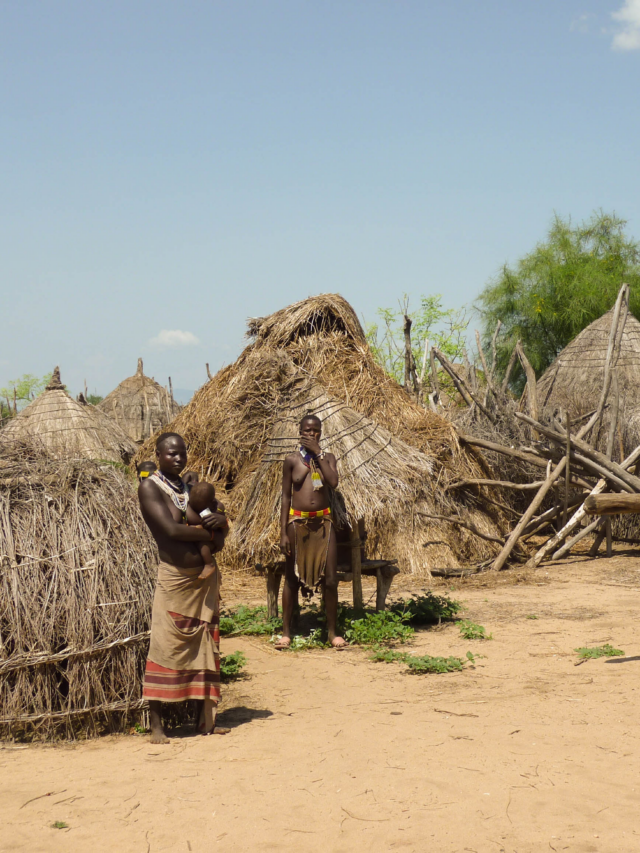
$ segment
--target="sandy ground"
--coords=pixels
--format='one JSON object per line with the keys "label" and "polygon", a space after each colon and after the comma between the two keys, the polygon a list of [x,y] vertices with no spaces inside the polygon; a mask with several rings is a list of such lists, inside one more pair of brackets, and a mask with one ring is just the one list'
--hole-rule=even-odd
{"label": "sandy ground", "polygon": [[[262,640],[232,639],[225,642],[223,652],[241,649],[247,654],[249,678],[226,689],[223,719],[233,730],[227,737],[177,737],[166,747],[151,746],[145,736],[107,737],[89,742],[51,746],[6,744],[0,748],[0,850],[60,853],[111,851],[139,853],[221,851],[472,851],[613,851],[640,851],[640,752],[638,740],[640,637],[636,624],[640,562],[637,551],[597,561],[576,560],[529,574],[503,573],[498,580],[448,584],[438,588],[465,602],[465,616],[483,624],[495,639],[486,642],[461,640],[456,625],[419,633],[412,652],[464,656],[468,649],[486,656],[459,674],[408,676],[401,665],[373,664],[361,650],[278,653]],[[575,647],[608,643],[626,651],[624,658],[576,663]],[[52,829],[55,820],[69,824],[67,829]]]}

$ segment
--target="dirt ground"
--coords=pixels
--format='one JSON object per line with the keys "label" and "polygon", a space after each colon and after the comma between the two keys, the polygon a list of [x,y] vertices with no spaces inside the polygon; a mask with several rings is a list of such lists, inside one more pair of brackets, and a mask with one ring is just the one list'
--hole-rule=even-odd
{"label": "dirt ground", "polygon": [[[464,641],[455,625],[419,632],[411,652],[464,657],[467,650],[486,655],[461,673],[421,676],[406,675],[403,665],[370,662],[363,650],[278,653],[266,642],[247,638],[223,640],[223,654],[240,648],[247,655],[249,677],[225,689],[223,721],[233,729],[226,737],[177,736],[167,747],[150,746],[145,735],[110,737],[70,745],[0,745],[0,851],[46,853],[253,851],[461,851],[520,853],[544,851],[636,851],[640,850],[639,789],[640,636],[636,627],[640,561],[638,550],[595,561],[576,559],[526,574],[515,571],[437,587],[465,603],[464,616],[484,625],[494,638],[489,641]],[[592,660],[578,666],[574,647],[606,643],[626,651],[623,658]],[[57,820],[69,825],[64,830],[51,827]]]}

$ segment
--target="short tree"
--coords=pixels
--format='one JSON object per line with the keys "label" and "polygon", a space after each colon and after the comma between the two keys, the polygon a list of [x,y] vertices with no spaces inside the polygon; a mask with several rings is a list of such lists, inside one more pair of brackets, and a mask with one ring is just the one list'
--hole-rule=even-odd
{"label": "short tree", "polygon": [[0,395],[9,413],[15,415],[19,410],[37,397],[44,389],[52,376],[49,374],[41,378],[30,374],[24,374],[16,380],[10,381],[7,387],[0,388]]}
{"label": "short tree", "polygon": [[[588,220],[573,227],[570,219],[555,216],[546,238],[514,266],[505,265],[500,272],[485,288],[477,302],[482,318],[484,338],[488,343],[499,319],[504,326],[498,342],[497,363],[498,372],[503,372],[518,338],[538,376],[549,366],[563,348],[583,329],[613,306],[621,284],[626,281],[630,286],[630,309],[636,317],[640,317],[640,245],[625,233],[626,220],[599,210]],[[514,374],[514,383],[517,390],[522,387],[523,377],[519,368]]]}

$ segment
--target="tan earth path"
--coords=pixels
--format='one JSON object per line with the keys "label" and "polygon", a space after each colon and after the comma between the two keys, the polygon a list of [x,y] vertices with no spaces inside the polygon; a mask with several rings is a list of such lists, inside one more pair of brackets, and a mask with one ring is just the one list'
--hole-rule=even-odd
{"label": "tan earth path", "polygon": [[[228,737],[178,737],[167,747],[151,746],[146,736],[107,737],[83,743],[55,745],[0,744],[0,851],[46,853],[257,851],[425,851],[493,853],[556,851],[615,853],[640,850],[639,801],[640,634],[636,626],[640,559],[632,553],[607,560],[570,562],[521,577],[510,571],[499,578],[439,588],[466,604],[465,616],[483,624],[495,637],[490,641],[464,641],[456,625],[419,633],[411,652],[463,656],[469,650],[486,656],[459,674],[408,676],[401,664],[372,664],[362,650],[277,653],[266,642],[244,638],[224,640],[223,652],[241,649],[247,655],[249,678],[226,689],[224,720],[234,729]],[[626,658],[592,660],[576,667],[575,647],[605,643],[624,649]],[[68,824],[66,829],[51,828],[56,820]]]}

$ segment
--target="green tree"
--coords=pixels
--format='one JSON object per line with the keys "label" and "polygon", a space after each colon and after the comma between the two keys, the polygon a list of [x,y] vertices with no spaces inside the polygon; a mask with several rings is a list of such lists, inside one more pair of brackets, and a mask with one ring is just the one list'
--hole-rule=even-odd
{"label": "green tree", "polygon": [[42,392],[52,376],[49,374],[41,378],[30,374],[24,374],[16,380],[10,381],[7,387],[0,388],[0,395],[9,413],[16,414],[18,410],[33,400]]}
{"label": "green tree", "polygon": [[[397,309],[381,308],[376,311],[380,322],[366,324],[365,333],[374,358],[399,384],[404,384],[405,370],[405,352],[404,319],[407,315],[411,320],[411,348],[414,362],[418,373],[422,372],[426,343],[430,347],[435,346],[447,355],[451,360],[459,361],[463,354],[468,323],[463,311],[452,309],[442,309],[442,295],[421,296],[420,307],[414,311],[409,311],[409,297],[405,294]],[[427,352],[426,375],[429,369]]]}
{"label": "green tree", "polygon": [[97,405],[104,399],[103,396],[93,393],[89,393],[86,398],[88,403],[95,406]]}
{"label": "green tree", "polygon": [[[625,233],[626,221],[615,215],[597,211],[588,220],[573,227],[570,219],[555,215],[546,238],[514,266],[505,265],[500,272],[485,288],[477,302],[482,319],[484,340],[489,342],[499,319],[503,325],[498,344],[497,361],[498,372],[503,372],[518,338],[538,376],[549,366],[563,348],[584,328],[612,307],[623,281],[630,285],[630,309],[636,317],[640,316],[640,245]],[[514,379],[515,388],[521,387],[523,380],[519,367]]]}

